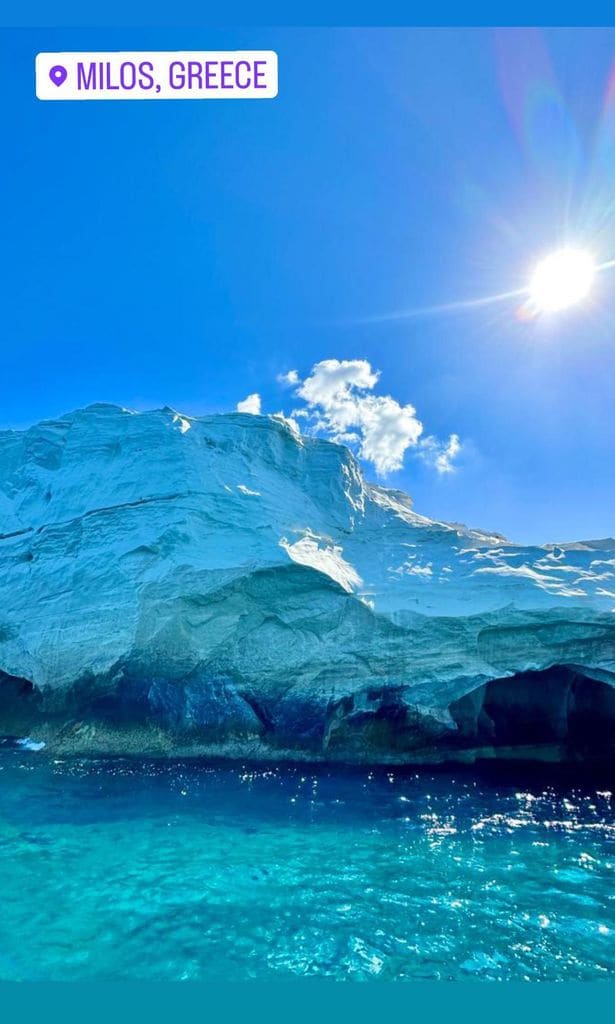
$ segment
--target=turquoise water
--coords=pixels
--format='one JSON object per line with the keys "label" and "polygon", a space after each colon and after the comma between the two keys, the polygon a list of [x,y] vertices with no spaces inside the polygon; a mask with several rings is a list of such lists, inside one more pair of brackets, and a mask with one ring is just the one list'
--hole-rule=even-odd
{"label": "turquoise water", "polygon": [[604,786],[493,781],[468,773],[442,774],[333,769],[214,767],[192,763],[80,760],[60,762],[40,753],[5,751],[0,754],[0,979],[234,979],[321,976],[348,979],[597,979],[615,975],[615,804]]}

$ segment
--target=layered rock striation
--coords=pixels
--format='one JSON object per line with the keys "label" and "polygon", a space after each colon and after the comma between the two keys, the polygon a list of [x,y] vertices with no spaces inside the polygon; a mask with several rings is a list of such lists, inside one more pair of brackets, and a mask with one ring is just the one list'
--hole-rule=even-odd
{"label": "layered rock striation", "polygon": [[612,759],[615,745],[615,542],[611,540],[523,548],[493,534],[428,519],[416,513],[406,494],[367,484],[349,449],[324,440],[302,437],[283,419],[242,414],[187,417],[169,409],[139,414],[108,405],[94,405],[24,431],[0,432],[0,731],[35,733],[57,751],[138,752],[405,763],[509,757],[573,760]]}

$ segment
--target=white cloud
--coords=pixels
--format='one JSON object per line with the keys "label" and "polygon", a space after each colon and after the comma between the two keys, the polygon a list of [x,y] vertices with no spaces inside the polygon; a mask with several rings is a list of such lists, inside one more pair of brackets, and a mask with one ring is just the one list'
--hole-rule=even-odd
{"label": "white cloud", "polygon": [[299,376],[297,370],[291,369],[287,373],[281,374],[283,373],[278,374],[276,380],[281,384],[288,386],[293,386],[299,383]]}
{"label": "white cloud", "polygon": [[373,389],[379,378],[379,372],[373,373],[370,363],[365,360],[347,360],[327,359],[314,365],[309,377],[303,381],[297,392],[309,404],[317,404],[326,409],[350,398],[354,389],[362,391]]}
{"label": "white cloud", "polygon": [[431,436],[424,439],[420,442],[420,453],[421,457],[434,466],[437,471],[442,474],[453,472],[457,468],[453,465],[453,461],[462,449],[462,447],[458,434],[451,434],[447,442],[441,442]]}
{"label": "white cloud", "polygon": [[356,447],[360,457],[373,463],[378,474],[385,474],[402,467],[406,450],[417,445],[423,429],[412,404],[402,405],[390,395],[379,396],[371,393],[378,382],[380,374],[365,360],[331,360],[323,360],[313,367],[311,373],[299,386],[296,393],[305,401],[312,416],[312,424],[315,430],[326,434],[333,440]]}
{"label": "white cloud", "polygon": [[435,464],[438,471],[442,473],[454,471],[455,467],[451,464],[461,450],[461,443],[458,434],[451,434],[448,442],[444,448],[437,457]]}
{"label": "white cloud", "polygon": [[[408,452],[428,463],[441,475],[455,471],[455,460],[463,447],[456,432],[446,440],[423,435],[423,426],[413,405],[400,403],[391,395],[374,393],[380,378],[380,371],[374,370],[369,362],[363,359],[348,360],[326,359],[315,364],[303,381],[294,368],[277,377],[278,382],[293,388],[293,394],[304,402],[287,416],[284,412],[275,413],[272,418],[282,421],[299,437],[301,431],[318,434],[350,447],[364,460],[371,463],[380,477],[401,468]],[[261,414],[261,396],[254,392],[237,404],[237,412]]]}
{"label": "white cloud", "polygon": [[261,413],[261,398],[258,393],[254,393],[247,396],[244,400],[237,403],[236,411],[242,413],[246,413],[258,415]]}

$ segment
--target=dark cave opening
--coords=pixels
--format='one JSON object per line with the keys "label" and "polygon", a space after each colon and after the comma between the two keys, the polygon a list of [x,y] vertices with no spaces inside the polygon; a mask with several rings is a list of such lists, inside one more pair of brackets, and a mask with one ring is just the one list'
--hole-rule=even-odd
{"label": "dark cave opening", "polygon": [[451,704],[450,711],[458,729],[458,744],[464,747],[523,748],[561,747],[564,757],[574,760],[603,759],[615,755],[615,687],[585,674],[579,668],[568,666],[554,666],[543,671],[530,671],[494,680],[482,685]]}
{"label": "dark cave opening", "polygon": [[19,734],[27,732],[32,722],[36,720],[40,705],[40,693],[30,680],[0,671],[0,733]]}

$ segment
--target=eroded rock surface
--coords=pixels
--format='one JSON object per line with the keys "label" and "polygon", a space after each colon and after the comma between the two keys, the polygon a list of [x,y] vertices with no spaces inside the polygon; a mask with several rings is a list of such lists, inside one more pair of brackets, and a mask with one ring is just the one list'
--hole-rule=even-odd
{"label": "eroded rock surface", "polygon": [[242,414],[189,418],[167,409],[143,414],[99,404],[23,431],[0,432],[0,731],[34,729],[58,749],[303,757],[402,762],[483,756],[542,756],[554,759],[613,757],[615,678],[615,540],[519,548],[500,536],[430,520],[415,513],[407,495],[367,484],[349,450],[326,441],[298,436],[280,419]]}

